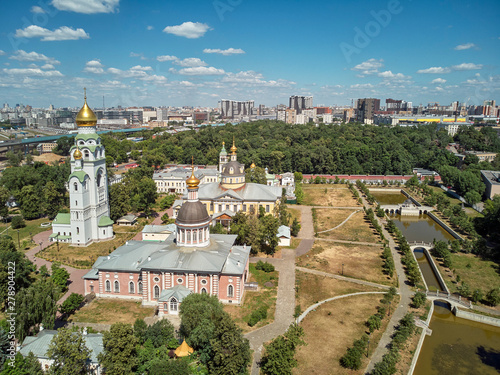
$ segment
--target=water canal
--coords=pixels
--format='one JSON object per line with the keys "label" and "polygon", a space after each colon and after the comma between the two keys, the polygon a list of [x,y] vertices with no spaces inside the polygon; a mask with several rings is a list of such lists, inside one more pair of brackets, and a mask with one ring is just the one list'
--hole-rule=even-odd
{"label": "water canal", "polygon": [[[451,311],[448,304],[436,300],[434,310],[429,327],[432,331],[432,335],[425,337],[413,375],[463,375],[476,374],[487,375],[500,374],[500,328],[456,317]],[[436,222],[426,215],[421,215],[417,217],[402,217],[396,214],[390,217],[409,242],[423,242],[430,243],[434,240],[453,240],[452,236]],[[424,253],[422,248],[415,248],[414,253],[426,282],[429,290],[441,290],[440,285]],[[380,204],[398,204],[404,202],[406,197],[400,193],[383,193],[375,191],[372,193]]]}
{"label": "water canal", "polygon": [[436,301],[430,325],[432,336],[426,336],[413,375],[467,375],[472,374],[491,375],[500,373],[500,328],[456,317],[445,302]]}

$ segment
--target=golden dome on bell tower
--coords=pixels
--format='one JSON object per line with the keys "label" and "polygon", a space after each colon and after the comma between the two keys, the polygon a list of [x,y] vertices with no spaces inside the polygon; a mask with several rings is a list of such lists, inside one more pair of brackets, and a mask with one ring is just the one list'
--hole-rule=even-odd
{"label": "golden dome on bell tower", "polygon": [[73,154],[74,159],[77,160],[82,159],[83,156],[81,151],[77,148]]}
{"label": "golden dome on bell tower", "polygon": [[231,148],[230,147],[230,151],[234,154],[236,153],[237,149],[235,145],[235,140],[233,135],[233,144]]}
{"label": "golden dome on bell tower", "polygon": [[186,180],[186,184],[188,188],[194,189],[195,188],[200,184],[200,180],[194,175],[194,159],[192,156],[192,172],[190,177]]}
{"label": "golden dome on bell tower", "polygon": [[95,114],[92,110],[88,105],[86,99],[86,90],[84,87],[84,104],[80,111],[78,113],[75,120],[77,125],[80,127],[81,126],[95,126],[97,122],[97,118]]}

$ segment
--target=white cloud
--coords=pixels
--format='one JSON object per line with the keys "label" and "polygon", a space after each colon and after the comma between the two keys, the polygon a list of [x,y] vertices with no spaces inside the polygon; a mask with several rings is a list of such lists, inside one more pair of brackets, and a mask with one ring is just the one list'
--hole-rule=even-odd
{"label": "white cloud", "polygon": [[20,61],[42,61],[53,64],[59,64],[61,63],[53,58],[49,57],[48,57],[42,54],[37,53],[33,51],[28,53],[23,50],[17,50],[14,55],[13,55],[9,58],[12,59]]}
{"label": "white cloud", "polygon": [[378,69],[384,66],[383,61],[383,59],[379,59],[379,60],[372,58],[359,64],[352,68],[351,70],[358,71],[362,73],[360,74],[366,75],[378,73]]}
{"label": "white cloud", "polygon": [[205,53],[214,53],[221,54],[225,56],[236,54],[245,54],[245,51],[241,49],[239,49],[229,48],[225,50],[217,49],[209,49],[207,48],[202,51]]}
{"label": "white cloud", "polygon": [[132,70],[147,71],[151,71],[153,70],[151,66],[143,66],[145,67],[138,65],[137,65],[130,68],[131,72]]}
{"label": "white cloud", "polygon": [[393,72],[389,70],[387,71],[381,72],[377,74],[380,77],[387,79],[396,80],[396,81],[407,80],[411,78],[410,76],[405,76],[404,74],[400,73],[391,73]]}
{"label": "white cloud", "polygon": [[182,60],[176,60],[174,63],[177,65],[184,67],[194,67],[207,66],[208,64],[200,59],[198,58],[186,58]]}
{"label": "white cloud", "polygon": [[362,89],[373,88],[374,86],[372,84],[368,83],[366,84],[355,84],[350,86],[350,88],[355,89]]}
{"label": "white cloud", "polygon": [[82,28],[74,29],[70,27],[64,26],[52,31],[35,25],[31,25],[23,29],[17,29],[16,32],[15,37],[32,38],[40,37],[42,41],[54,41],[69,40],[88,39],[89,35]]}
{"label": "white cloud", "polygon": [[458,50],[465,50],[470,49],[475,47],[477,46],[473,43],[467,43],[465,44],[458,45],[453,49]]}
{"label": "white cloud", "polygon": [[142,60],[147,60],[146,56],[145,58],[143,54],[144,53],[138,53],[130,52],[129,56],[132,57],[138,57]]}
{"label": "white cloud", "polygon": [[46,13],[44,9],[38,6],[34,6],[29,10],[33,13]]}
{"label": "white cloud", "polygon": [[148,32],[149,31],[150,31],[154,29],[154,27],[149,25],[147,27]]}
{"label": "white cloud", "polygon": [[460,71],[467,70],[477,70],[482,69],[482,65],[481,64],[467,63],[463,63],[461,64],[452,66],[452,69]]}
{"label": "white cloud", "polygon": [[38,76],[49,77],[62,77],[63,75],[59,71],[55,70],[48,71],[44,71],[38,68],[23,68],[5,69],[4,67],[3,71],[4,73],[12,75]]}
{"label": "white cloud", "polygon": [[175,56],[167,55],[161,55],[163,56],[158,56],[157,59],[160,62],[171,61],[175,61],[179,59]]}
{"label": "white cloud", "polygon": [[430,82],[433,84],[443,84],[447,82],[447,80],[441,78],[437,78],[433,80]]}
{"label": "white cloud", "polygon": [[54,65],[50,64],[46,64],[41,67],[41,68],[45,70],[51,70],[55,69]]}
{"label": "white cloud", "polygon": [[0,50],[0,56],[5,55],[5,52],[2,50]]}
{"label": "white cloud", "polygon": [[112,13],[116,11],[119,4],[119,0],[52,0],[52,5],[59,10],[66,11],[70,11],[78,13],[90,14],[99,13]]}
{"label": "white cloud", "polygon": [[166,26],[163,32],[192,39],[195,39],[203,36],[210,28],[207,24],[197,22],[195,23],[189,21],[181,24],[182,25],[170,26]]}
{"label": "white cloud", "polygon": [[450,73],[450,68],[446,67],[430,67],[430,68],[418,70],[417,73],[426,74],[441,74]]}
{"label": "white cloud", "polygon": [[178,71],[178,74],[185,75],[222,75],[226,72],[222,69],[218,69],[214,67],[206,67],[200,66],[198,67],[192,67],[184,68]]}
{"label": "white cloud", "polygon": [[189,87],[194,87],[197,85],[189,81],[181,81],[178,83],[182,86]]}
{"label": "white cloud", "polygon": [[85,67],[83,70],[83,72],[95,74],[100,74],[104,73],[104,68],[103,70],[104,65],[101,64],[99,60],[92,60],[87,62]]}

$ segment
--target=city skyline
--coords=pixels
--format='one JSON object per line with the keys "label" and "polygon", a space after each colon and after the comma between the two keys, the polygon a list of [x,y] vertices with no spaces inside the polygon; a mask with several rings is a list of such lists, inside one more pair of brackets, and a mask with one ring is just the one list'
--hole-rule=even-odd
{"label": "city skyline", "polygon": [[318,1],[272,2],[232,0],[170,2],[150,1],[146,2],[111,0],[42,0],[12,2],[5,6],[0,31],[3,37],[0,43],[0,100],[9,104],[22,103],[40,107],[79,106],[86,85],[90,106],[101,107],[103,95],[107,106],[216,106],[223,97],[243,101],[250,100],[269,106],[287,103],[291,95],[314,96],[314,105],[350,105],[352,99],[368,97],[402,99],[417,105],[435,101],[448,106],[452,101],[480,105],[487,99],[497,99],[500,92],[499,52],[500,36],[495,21],[500,13],[500,4],[489,0],[476,5],[466,2],[359,1],[354,3]]}

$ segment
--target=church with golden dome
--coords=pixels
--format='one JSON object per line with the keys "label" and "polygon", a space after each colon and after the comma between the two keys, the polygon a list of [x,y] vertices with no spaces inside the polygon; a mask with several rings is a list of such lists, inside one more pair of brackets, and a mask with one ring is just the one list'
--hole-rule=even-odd
{"label": "church with golden dome", "polygon": [[[205,183],[199,186],[199,200],[205,207],[210,217],[212,226],[220,222],[225,226],[229,225],[232,218],[238,211],[249,213],[258,213],[261,206],[266,213],[274,214],[274,210],[281,200],[282,194],[282,188],[278,186],[270,186],[261,184],[245,182],[245,168],[244,164],[239,163],[237,159],[237,148],[233,137],[233,143],[229,155],[225,148],[225,143],[223,142],[222,149],[219,155],[219,164],[220,182]],[[173,207],[173,218],[177,217],[179,211],[189,198],[186,194],[182,199],[175,201]],[[255,168],[255,164],[252,163],[251,167]]]}
{"label": "church with golden dome", "polygon": [[50,237],[51,241],[69,242],[75,245],[86,246],[93,242],[113,239],[113,221],[109,218],[110,212],[108,197],[108,181],[106,167],[105,150],[100,138],[96,131],[97,117],[87,103],[86,92],[83,106],[76,116],[76,123],[78,127],[78,133],[75,137],[75,145],[70,148],[71,166],[71,173],[67,183],[70,199],[70,213],[59,213],[52,223],[53,232]]}

